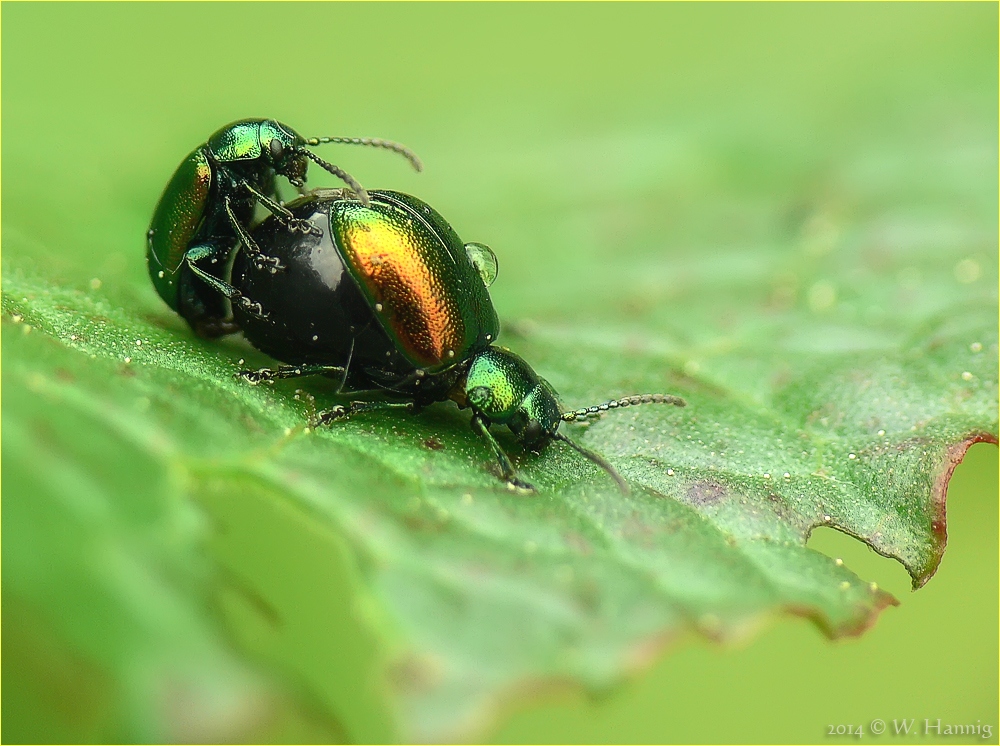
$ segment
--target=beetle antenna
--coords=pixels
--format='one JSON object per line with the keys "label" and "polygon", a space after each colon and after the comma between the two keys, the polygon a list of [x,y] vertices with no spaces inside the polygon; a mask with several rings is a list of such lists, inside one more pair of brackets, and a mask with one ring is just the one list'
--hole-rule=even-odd
{"label": "beetle antenna", "polygon": [[314,146],[325,143],[344,144],[353,144],[389,150],[399,154],[406,158],[417,172],[421,172],[423,168],[422,162],[418,156],[407,147],[399,143],[378,138],[321,137],[323,138],[310,138],[305,141],[307,145]]}
{"label": "beetle antenna", "polygon": [[605,470],[614,480],[623,494],[627,495],[630,491],[629,485],[613,466],[600,455],[581,446],[563,434],[556,432],[552,437],[566,443],[585,457]]}
{"label": "beetle antenna", "polygon": [[686,406],[686,401],[678,396],[659,394],[645,394],[625,397],[600,404],[563,413],[560,418],[566,422],[572,422],[599,415],[609,410],[651,403],[663,403],[681,407]]}
{"label": "beetle antenna", "polygon": [[370,201],[368,193],[352,176],[342,169],[320,158],[310,151],[303,148],[298,150],[304,155],[332,174],[336,176],[346,183],[359,197],[362,203],[367,207]]}

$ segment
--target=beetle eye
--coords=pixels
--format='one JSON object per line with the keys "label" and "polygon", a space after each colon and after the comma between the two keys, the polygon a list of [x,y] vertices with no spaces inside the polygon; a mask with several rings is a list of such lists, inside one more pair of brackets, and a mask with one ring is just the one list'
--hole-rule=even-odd
{"label": "beetle eye", "polygon": [[468,257],[479,273],[483,280],[484,284],[488,287],[495,281],[498,273],[498,264],[495,255],[488,245],[478,243],[466,243],[465,247]]}
{"label": "beetle eye", "polygon": [[284,144],[277,138],[271,138],[269,145],[269,150],[271,157],[275,160],[280,159],[284,151]]}
{"label": "beetle eye", "polygon": [[485,386],[477,386],[468,392],[468,399],[471,404],[477,408],[482,410],[489,406],[492,399],[492,395],[490,389]]}

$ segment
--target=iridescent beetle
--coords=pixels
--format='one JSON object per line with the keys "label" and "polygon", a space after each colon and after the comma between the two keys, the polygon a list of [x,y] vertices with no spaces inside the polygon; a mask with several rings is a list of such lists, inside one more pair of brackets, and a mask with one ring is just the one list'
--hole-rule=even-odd
{"label": "iridescent beetle", "polygon": [[392,191],[370,191],[367,204],[348,189],[319,190],[286,205],[292,216],[316,229],[293,234],[276,218],[269,218],[251,233],[253,241],[281,261],[287,270],[276,274],[261,268],[246,251],[237,252],[231,277],[235,292],[261,306],[262,313],[249,313],[243,305],[234,306],[234,315],[251,344],[288,366],[237,373],[253,384],[310,375],[325,375],[339,379],[341,392],[379,394],[379,399],[359,399],[320,414],[317,419],[324,424],[365,411],[394,408],[415,411],[428,404],[449,399],[472,410],[471,428],[488,443],[499,463],[502,478],[511,488],[534,489],[518,476],[510,460],[489,429],[491,424],[504,425],[528,448],[537,448],[554,439],[561,440],[607,471],[625,492],[628,484],[605,459],[558,432],[561,423],[584,419],[613,409],[654,402],[685,406],[680,397],[658,394],[632,396],[564,413],[553,388],[518,355],[495,344],[500,326],[487,289],[498,274],[493,252],[485,244],[465,243],[434,209],[415,197]]}
{"label": "iridescent beetle", "polygon": [[285,176],[294,186],[303,187],[309,159],[344,181],[367,203],[367,193],[350,174],[316,156],[307,147],[327,143],[356,144],[392,150],[406,157],[418,172],[422,167],[418,158],[405,146],[379,139],[330,137],[305,139],[286,125],[271,119],[245,119],[224,126],[185,158],[170,179],[156,207],[147,234],[147,260],[150,277],[160,296],[202,336],[213,337],[238,330],[227,317],[224,295],[249,312],[256,310],[250,302],[232,294],[224,279],[232,253],[241,241],[256,263],[273,271],[284,269],[278,259],[263,252],[247,233],[257,203],[265,206],[288,231],[299,232],[309,229],[278,202],[275,175]]}

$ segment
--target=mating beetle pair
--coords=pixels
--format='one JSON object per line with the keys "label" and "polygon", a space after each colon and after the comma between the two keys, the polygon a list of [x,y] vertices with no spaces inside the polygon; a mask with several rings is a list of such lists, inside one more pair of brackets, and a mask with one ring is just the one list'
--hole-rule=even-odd
{"label": "mating beetle pair", "polygon": [[339,380],[339,392],[380,395],[337,406],[317,416],[322,424],[374,409],[400,408],[413,411],[436,401],[451,400],[472,410],[471,428],[487,442],[499,463],[502,478],[512,489],[534,489],[519,477],[509,458],[490,431],[490,424],[505,425],[522,444],[533,449],[557,438],[606,470],[625,492],[628,484],[607,461],[558,432],[560,425],[621,407],[654,402],[685,406],[681,398],[658,394],[628,397],[564,413],[553,388],[515,353],[495,345],[500,326],[487,289],[498,271],[492,251],[482,244],[464,243],[442,216],[418,198],[392,191],[360,192],[354,184],[351,189],[320,189],[284,205],[240,239],[229,280],[214,274],[215,308],[223,307],[222,297],[231,300],[233,320],[213,316],[211,331],[224,332],[240,328],[255,347],[288,365],[237,374],[254,384],[310,375],[325,375]]}

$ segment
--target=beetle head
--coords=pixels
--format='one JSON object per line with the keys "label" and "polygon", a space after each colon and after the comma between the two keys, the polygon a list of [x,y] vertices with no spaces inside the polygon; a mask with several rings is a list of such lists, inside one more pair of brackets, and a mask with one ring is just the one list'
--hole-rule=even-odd
{"label": "beetle head", "polygon": [[274,120],[265,120],[260,123],[259,136],[262,156],[277,173],[286,177],[293,185],[301,187],[305,181],[308,162],[303,152],[305,140],[288,126]]}

